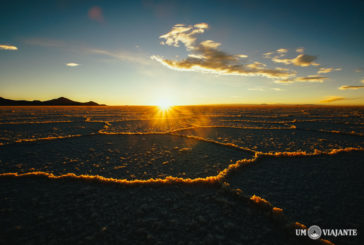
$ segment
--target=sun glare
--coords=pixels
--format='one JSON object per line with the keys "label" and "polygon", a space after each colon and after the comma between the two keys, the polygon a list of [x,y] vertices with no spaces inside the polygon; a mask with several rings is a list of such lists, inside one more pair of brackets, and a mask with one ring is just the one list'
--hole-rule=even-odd
{"label": "sun glare", "polygon": [[165,111],[166,110],[170,109],[170,108],[172,105],[168,103],[161,103],[156,106],[160,107],[158,108]]}
{"label": "sun glare", "polygon": [[158,103],[156,104],[160,110],[165,111],[169,110],[173,105],[171,101],[166,99],[158,101]]}

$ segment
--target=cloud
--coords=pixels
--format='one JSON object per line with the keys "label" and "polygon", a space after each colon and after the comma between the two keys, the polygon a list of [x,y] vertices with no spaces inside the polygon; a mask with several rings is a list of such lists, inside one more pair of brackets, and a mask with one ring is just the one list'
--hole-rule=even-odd
{"label": "cloud", "polygon": [[364,88],[364,86],[357,86],[343,85],[344,86],[340,86],[339,89],[342,90],[355,90],[359,89]]}
{"label": "cloud", "polygon": [[305,77],[300,77],[284,79],[275,80],[275,83],[282,84],[291,84],[297,82],[314,82],[323,83],[324,81],[325,80],[329,78],[327,77],[326,77],[315,75],[309,75]]}
{"label": "cloud", "polygon": [[84,51],[91,54],[103,55],[108,56],[121,61],[125,61],[142,64],[149,64],[150,62],[150,60],[140,55],[125,51],[111,51],[100,49],[88,48],[84,48]]}
{"label": "cloud", "polygon": [[276,57],[278,56],[272,58],[272,61],[278,63],[282,63],[287,65],[292,64],[296,66],[306,67],[309,66],[313,65],[314,66],[318,66],[319,64],[314,62],[317,58],[318,57],[304,54],[300,54],[296,57],[291,59],[285,58],[287,59],[281,59],[280,57]]}
{"label": "cloud", "polygon": [[272,90],[277,91],[285,91],[283,89],[279,88],[272,88]]}
{"label": "cloud", "polygon": [[289,71],[289,69],[288,68],[276,67],[277,70],[285,71]]}
{"label": "cloud", "polygon": [[217,49],[221,44],[222,43],[215,42],[211,40],[205,40],[207,41],[203,41],[199,44],[206,48]]}
{"label": "cloud", "polygon": [[198,23],[200,24],[195,24],[194,26],[195,28],[206,29],[209,27],[207,23]]}
{"label": "cloud", "polygon": [[91,54],[102,55],[107,56],[120,61],[125,61],[142,64],[150,64],[151,62],[147,55],[144,55],[139,52],[134,53],[129,51],[121,50],[108,50],[90,47],[72,43],[61,41],[63,40],[56,40],[40,38],[33,38],[29,39],[25,39],[24,42],[25,44],[38,46],[45,47],[52,47],[66,50],[83,54]]}
{"label": "cloud", "polygon": [[11,45],[6,45],[0,44],[0,50],[17,50],[19,49],[15,46]]}
{"label": "cloud", "polygon": [[263,56],[265,58],[271,59],[273,62],[280,63],[288,65],[292,64],[296,66],[306,67],[309,66],[318,66],[319,64],[313,61],[317,60],[317,56],[307,55],[308,54],[303,54],[304,50],[303,48],[297,48],[296,51],[300,53],[297,57],[293,58],[281,58],[283,57],[287,54],[288,50],[283,48],[279,49],[275,51],[269,52],[264,53]]}
{"label": "cloud", "polygon": [[295,79],[291,79],[287,78],[289,79],[283,79],[275,80],[274,83],[281,84],[291,84],[295,82]]}
{"label": "cloud", "polygon": [[236,57],[243,58],[248,58],[248,55],[243,54],[239,54],[235,56],[238,56]]}
{"label": "cloud", "polygon": [[329,77],[325,77],[314,75],[308,75],[310,76],[302,77],[298,77],[294,80],[296,81],[301,82],[317,82],[321,83]]}
{"label": "cloud", "polygon": [[263,57],[266,58],[273,58],[271,57],[273,54],[273,52],[267,52],[263,54]]}
{"label": "cloud", "polygon": [[95,7],[90,8],[88,12],[88,17],[92,20],[94,20],[98,22],[103,22],[104,20],[103,13],[101,8],[97,6],[93,6]]}
{"label": "cloud", "polygon": [[287,49],[281,48],[282,49],[278,49],[277,52],[280,53],[286,53],[289,51]]}
{"label": "cloud", "polygon": [[320,74],[327,73],[334,71],[341,71],[341,68],[320,68],[318,72],[316,73]]}
{"label": "cloud", "polygon": [[334,68],[320,68],[318,72],[317,71],[318,74],[327,73],[331,72],[333,69]]}
{"label": "cloud", "polygon": [[264,69],[262,68],[266,67],[266,65],[260,62],[253,62],[252,64],[248,64],[245,66],[251,69]]}
{"label": "cloud", "polygon": [[[171,46],[179,47],[180,43],[184,44],[187,49],[188,50],[192,50],[195,48],[195,44],[196,40],[197,40],[196,35],[202,33],[208,28],[208,24],[204,23],[201,23],[197,24],[193,25],[195,26],[188,25],[190,26],[186,26],[183,24],[177,24],[173,27],[171,31],[159,37],[165,39],[165,41],[160,43],[165,44]],[[212,42],[216,44],[218,44],[210,40],[207,40],[205,44],[208,45],[209,42]]]}
{"label": "cloud", "polygon": [[66,66],[71,67],[75,67],[79,66],[79,64],[71,62],[72,63],[66,63]]}
{"label": "cloud", "polygon": [[298,48],[296,50],[297,53],[304,53],[304,48],[302,47]]}
{"label": "cloud", "polygon": [[337,101],[346,100],[346,98],[338,96],[329,96],[324,99],[319,102],[323,103],[328,103]]}
{"label": "cloud", "polygon": [[177,24],[167,33],[160,36],[160,38],[166,40],[161,42],[161,44],[177,47],[181,44],[183,44],[189,53],[187,58],[182,60],[175,60],[165,59],[157,55],[150,56],[152,59],[157,61],[169,68],[182,71],[191,71],[208,72],[223,75],[259,76],[263,76],[271,78],[287,78],[295,75],[295,71],[288,71],[277,69],[272,69],[266,68],[266,65],[259,62],[254,62],[250,64],[241,64],[239,58],[246,58],[246,56],[238,54],[235,55],[224,52],[218,49],[221,44],[210,40],[206,40],[198,43],[196,35],[204,33],[207,28],[208,30],[208,24],[204,23],[194,25],[189,25]]}

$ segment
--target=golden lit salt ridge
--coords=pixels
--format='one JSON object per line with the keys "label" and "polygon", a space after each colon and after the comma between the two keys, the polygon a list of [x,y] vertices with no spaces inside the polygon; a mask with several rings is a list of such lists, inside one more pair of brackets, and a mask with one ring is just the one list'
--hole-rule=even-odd
{"label": "golden lit salt ridge", "polygon": [[[304,126],[300,126],[301,130],[297,130],[294,128],[252,128],[232,126],[197,126],[173,131],[173,134],[183,135],[187,137],[193,137],[202,140],[210,140],[225,144],[230,144],[239,147],[256,151],[269,153],[290,152],[305,152],[310,153],[317,151],[323,151],[328,152],[334,149],[349,148],[347,147],[359,148],[363,146],[361,139],[343,134],[338,135],[331,132],[314,132],[310,129],[305,130]],[[262,137],[267,140],[262,141]],[[330,141],[330,145],[326,143]]]}
{"label": "golden lit salt ridge", "polygon": [[[192,178],[218,175],[220,171],[236,161],[245,158],[251,158],[253,153],[230,147],[221,147],[221,145],[195,139],[163,134],[114,134],[92,135],[81,137],[47,140],[40,142],[23,144],[19,143],[0,148],[0,153],[3,166],[1,172],[17,172],[22,173],[32,171],[42,171],[51,172],[58,175],[68,173],[95,175],[101,175],[105,177],[132,179],[162,178],[166,176],[171,176],[187,178]],[[79,146],[74,149],[74,145]],[[32,152],[27,151],[31,148]]]}
{"label": "golden lit salt ridge", "polygon": [[[317,151],[313,153],[299,152],[291,153],[293,152],[282,152],[279,154],[275,154],[256,152],[253,158],[238,160],[235,162],[230,164],[216,175],[211,175],[204,177],[187,178],[185,177],[177,177],[169,175],[163,178],[159,177],[142,179],[138,178],[130,179],[110,177],[106,177],[98,175],[67,173],[55,175],[55,174],[43,171],[35,170],[21,173],[15,172],[8,172],[0,173],[0,177],[13,176],[13,177],[34,176],[41,175],[53,179],[61,179],[65,178],[89,180],[93,180],[98,182],[117,183],[129,185],[142,184],[151,184],[155,183],[164,184],[183,183],[187,184],[200,183],[221,183],[228,175],[244,166],[254,164],[263,157],[274,158],[288,158],[305,157],[320,156],[318,155],[327,156],[334,155],[346,152],[360,152],[364,151],[364,148],[345,148],[343,149],[336,149],[329,152],[323,152]],[[236,148],[235,146],[225,145],[229,147]],[[255,201],[253,196],[251,200]]]}
{"label": "golden lit salt ridge", "polygon": [[[215,176],[211,176],[192,178],[186,178],[170,176],[166,176],[165,178],[133,179],[132,180],[109,177],[106,177],[98,175],[94,175],[82,174],[78,175],[74,173],[68,173],[56,175],[55,174],[42,171],[33,171],[21,173],[15,172],[8,172],[0,173],[0,177],[13,176],[13,177],[34,176],[45,176],[51,179],[61,179],[66,178],[77,179],[92,180],[100,182],[117,183],[129,185],[158,183],[162,184],[183,183],[215,183],[222,182],[232,172],[239,169],[244,166],[256,163],[261,157],[279,157],[284,158],[316,156],[322,155],[323,156],[327,156],[334,155],[346,152],[360,152],[364,151],[364,148],[346,148],[342,149],[336,149],[329,152],[320,152],[318,151],[313,153],[299,152],[291,153],[293,152],[280,152],[280,154],[274,154],[257,152],[253,158],[238,160],[236,162],[229,165]],[[250,199],[257,203],[265,203],[271,206],[269,202],[257,196],[253,195]]]}
{"label": "golden lit salt ridge", "polygon": [[[214,203],[215,199],[218,203],[229,204],[229,208],[233,204],[234,207],[242,207],[239,205],[247,205],[249,202],[249,207],[247,206],[243,209],[249,208],[260,209],[264,211],[263,214],[266,217],[265,222],[275,221],[275,225],[278,225],[282,232],[286,232],[293,233],[295,228],[307,228],[307,227],[297,222],[292,222],[290,218],[283,213],[283,209],[274,206],[268,201],[256,195],[248,196],[239,188],[232,188],[229,183],[221,181],[213,177],[194,179],[185,179],[169,177],[163,180],[162,179],[140,180],[131,181],[108,178],[104,178],[100,176],[79,176],[72,174],[67,174],[59,176],[42,172],[33,172],[24,174],[12,173],[0,174],[0,178],[4,178],[8,179],[15,178],[32,178],[47,178],[51,181],[56,179],[58,183],[64,183],[67,181],[79,180],[83,182],[103,184],[101,185],[115,184],[127,187],[131,187],[136,186],[140,187],[145,186],[151,187],[156,186],[161,187],[161,185],[168,186],[178,185],[179,189],[184,187],[180,185],[189,186],[193,186],[198,188],[203,187],[208,187],[220,194],[207,199],[209,203]],[[260,218],[260,212],[253,212],[251,216],[255,218]],[[326,244],[333,244],[326,240],[325,240]],[[247,217],[243,215],[239,215],[239,217]],[[208,189],[204,188],[202,189],[205,191]]]}
{"label": "golden lit salt ridge", "polygon": [[[355,153],[350,149],[341,149],[325,153],[316,152],[310,155],[315,156],[322,155],[319,157],[311,157],[307,154],[297,152],[297,154],[282,154],[274,158],[266,154],[253,166],[238,170],[225,179],[234,188],[240,188],[244,190],[246,194],[252,195],[255,194],[268,199],[273,205],[278,203],[280,207],[284,207],[286,215],[290,216],[295,220],[301,220],[310,225],[317,224],[323,221],[327,224],[338,224],[337,219],[342,226],[358,224],[360,219],[357,215],[360,211],[361,206],[360,197],[361,190],[359,185],[361,178],[360,172],[362,169],[360,160],[364,153],[359,151]],[[254,195],[251,199],[266,206],[264,201]],[[302,193],[316,193],[313,195],[307,195],[302,199]],[[332,217],[331,213],[341,212],[334,217]],[[333,200],[341,205],[331,205]],[[350,191],[344,195],[340,195],[350,188]],[[345,209],[348,204],[351,210]],[[316,188],[320,185],[320,191]],[[327,209],[327,213],[322,211]],[[352,152],[348,154],[344,152]],[[337,178],[341,179],[337,182]]]}

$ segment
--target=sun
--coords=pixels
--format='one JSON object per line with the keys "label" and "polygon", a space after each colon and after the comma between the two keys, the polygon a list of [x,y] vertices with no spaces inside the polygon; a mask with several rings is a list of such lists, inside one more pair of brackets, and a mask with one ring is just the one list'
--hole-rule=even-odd
{"label": "sun", "polygon": [[162,101],[161,101],[157,103],[157,107],[158,106],[160,110],[165,111],[169,110],[173,105],[168,101],[164,101],[166,100]]}
{"label": "sun", "polygon": [[174,105],[173,100],[171,98],[163,97],[165,98],[160,98],[156,101],[155,105],[159,108],[159,110],[163,111],[167,111],[171,109]]}

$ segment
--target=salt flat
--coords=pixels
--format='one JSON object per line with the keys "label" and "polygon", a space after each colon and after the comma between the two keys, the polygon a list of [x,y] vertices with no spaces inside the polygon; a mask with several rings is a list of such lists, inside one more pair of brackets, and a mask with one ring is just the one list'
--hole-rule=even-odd
{"label": "salt flat", "polygon": [[[363,186],[363,123],[364,111],[363,107],[257,106],[203,106],[199,107],[176,107],[166,112],[154,107],[0,107],[0,188],[1,242],[29,243],[106,243],[113,241],[124,242],[128,239],[165,243],[173,241],[200,243],[233,244],[290,244],[313,243],[311,239],[295,237],[292,223],[299,222],[308,226],[316,224],[328,228],[353,228],[362,229],[364,216],[361,193]],[[336,238],[322,237],[338,244],[360,244],[357,238]],[[264,199],[249,199],[254,195],[258,196]]]}

